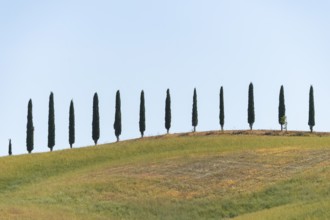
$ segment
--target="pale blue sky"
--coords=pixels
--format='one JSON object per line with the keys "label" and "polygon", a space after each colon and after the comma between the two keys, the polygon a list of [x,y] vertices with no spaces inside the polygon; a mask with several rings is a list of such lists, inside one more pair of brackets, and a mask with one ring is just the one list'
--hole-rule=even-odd
{"label": "pale blue sky", "polygon": [[7,155],[8,138],[13,138],[13,154],[26,153],[26,117],[28,100],[32,98],[34,106],[35,152],[47,151],[47,134],[48,100],[50,92],[54,91],[56,118],[56,149],[68,148],[68,116],[70,99],[74,100],[76,112],[76,147],[91,145],[92,100],[94,92],[98,92],[100,101],[101,133],[99,143],[114,142],[115,138],[113,128],[116,89],[121,90],[123,126],[122,140],[139,137],[138,120],[140,90],[144,88],[146,97],[147,125],[146,135],[165,134],[164,115],[166,89],[170,87],[172,98],[172,132],[182,132],[191,131],[191,113],[193,89],[197,88],[198,95],[199,125],[196,130],[219,130],[218,113],[218,99],[220,86],[224,86],[225,100],[225,129],[248,129],[247,116],[247,95],[249,82],[254,82],[255,93],[256,129],[278,129],[277,114],[279,88],[284,84],[289,129],[308,130],[308,94],[310,84],[314,85],[316,112],[316,131],[330,131],[330,27],[330,1],[284,0],[265,1],[261,0],[204,0],[168,0],[164,1],[144,0],[137,1],[127,0],[116,1],[106,0],[84,1],[80,0],[34,1],[26,0],[0,1],[0,101],[2,107],[0,117],[0,155]]}

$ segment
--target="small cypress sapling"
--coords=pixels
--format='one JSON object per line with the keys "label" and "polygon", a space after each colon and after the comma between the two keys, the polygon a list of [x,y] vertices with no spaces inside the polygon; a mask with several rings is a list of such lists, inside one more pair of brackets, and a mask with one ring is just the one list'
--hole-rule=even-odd
{"label": "small cypress sapling", "polygon": [[142,89],[140,97],[140,112],[139,116],[140,116],[139,124],[139,128],[141,135],[142,139],[144,137],[144,133],[146,128],[145,115],[145,101],[144,92]]}
{"label": "small cypress sapling", "polygon": [[285,117],[284,115],[281,119],[281,124],[283,124],[283,130],[284,128],[286,132],[287,130],[287,126],[288,124],[286,115]]}
{"label": "small cypress sapling", "polygon": [[196,87],[194,90],[193,96],[193,100],[192,115],[192,124],[194,131],[193,129],[194,133],[196,131],[196,127],[198,124],[198,116],[197,101],[197,96]]}
{"label": "small cypress sapling", "polygon": [[115,135],[117,139],[117,142],[119,142],[119,136],[120,136],[122,131],[121,114],[121,106],[120,91],[118,90],[116,94],[116,98],[115,115],[115,121],[114,123]]}

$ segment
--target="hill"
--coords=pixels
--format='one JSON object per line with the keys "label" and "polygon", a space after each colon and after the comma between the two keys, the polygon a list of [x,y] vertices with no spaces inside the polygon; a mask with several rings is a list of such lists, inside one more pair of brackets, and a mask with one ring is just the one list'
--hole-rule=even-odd
{"label": "hill", "polygon": [[224,133],[216,132],[189,133],[154,137],[133,140],[99,146],[65,150],[54,152],[0,158],[0,201],[1,219],[226,219],[230,218],[239,219],[330,219],[330,135],[326,133],[311,134],[302,132],[283,133],[271,131],[233,131]]}

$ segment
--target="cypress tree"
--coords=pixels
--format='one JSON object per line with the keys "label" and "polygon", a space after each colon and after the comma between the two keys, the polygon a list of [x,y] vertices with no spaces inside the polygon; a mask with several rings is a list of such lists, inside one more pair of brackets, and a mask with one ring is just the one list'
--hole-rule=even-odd
{"label": "cypress tree", "polygon": [[118,90],[116,94],[116,98],[115,115],[115,120],[114,125],[115,135],[117,139],[117,143],[119,141],[119,137],[121,134],[122,130],[121,113],[121,106],[120,91]]}
{"label": "cypress tree", "polygon": [[94,141],[95,145],[97,145],[98,140],[100,136],[100,131],[99,114],[99,103],[98,94],[96,93],[94,94],[93,103],[93,113],[92,130],[92,137]]}
{"label": "cypress tree", "polygon": [[142,89],[140,99],[140,112],[139,116],[140,116],[139,124],[139,128],[141,135],[142,139],[144,137],[144,133],[146,128],[145,115],[145,101],[144,92]]}
{"label": "cypress tree", "polygon": [[75,142],[75,118],[74,105],[73,100],[71,100],[69,114],[69,140],[70,148],[72,148],[72,146]]}
{"label": "cypress tree", "polygon": [[29,154],[31,153],[34,147],[34,134],[33,117],[33,108],[32,101],[30,98],[28,105],[27,123],[27,135],[26,140],[27,150]]}
{"label": "cypress tree", "polygon": [[285,106],[284,89],[283,84],[280,89],[279,100],[278,115],[278,119],[279,123],[281,126],[281,131],[283,131],[283,126],[285,122],[286,121],[282,119],[286,116],[285,115],[286,110]]}
{"label": "cypress tree", "polygon": [[167,135],[168,134],[171,127],[171,102],[170,91],[171,90],[167,89],[166,101],[165,106],[165,127],[167,131]]}
{"label": "cypress tree", "polygon": [[54,96],[52,91],[49,98],[49,107],[48,124],[48,148],[50,148],[50,151],[53,151],[53,147],[55,146],[55,118],[54,101]]}
{"label": "cypress tree", "polygon": [[9,145],[8,149],[9,147],[8,152],[9,156],[13,155],[12,154],[12,143],[10,138],[9,140]]}
{"label": "cypress tree", "polygon": [[195,132],[196,131],[196,127],[198,124],[198,117],[197,102],[197,96],[196,87],[194,90],[193,96],[193,100],[192,115],[192,125],[194,129],[193,131]]}
{"label": "cypress tree", "polygon": [[255,118],[254,105],[254,96],[253,85],[251,82],[249,86],[248,99],[248,121],[250,128],[250,130],[252,130],[254,122],[255,122]]}
{"label": "cypress tree", "polygon": [[219,105],[220,110],[219,119],[221,127],[222,132],[223,131],[224,123],[224,117],[225,119],[224,110],[224,99],[223,88],[221,85],[220,94],[220,107]]}
{"label": "cypress tree", "polygon": [[315,114],[314,101],[314,97],[313,86],[310,87],[309,100],[309,119],[308,124],[310,128],[310,131],[313,132],[313,128],[315,125]]}

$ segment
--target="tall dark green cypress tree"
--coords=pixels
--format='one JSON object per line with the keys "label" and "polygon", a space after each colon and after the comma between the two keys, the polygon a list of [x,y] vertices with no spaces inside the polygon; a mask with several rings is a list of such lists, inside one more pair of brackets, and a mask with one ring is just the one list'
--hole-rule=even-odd
{"label": "tall dark green cypress tree", "polygon": [[10,157],[12,154],[12,144],[11,139],[9,139],[9,142],[8,153]]}
{"label": "tall dark green cypress tree", "polygon": [[313,132],[313,128],[315,125],[315,114],[314,101],[314,97],[313,86],[310,87],[309,98],[309,117],[308,124],[310,128],[310,131]]}
{"label": "tall dark green cypress tree", "polygon": [[251,131],[253,129],[253,125],[255,121],[255,117],[254,104],[254,91],[252,81],[249,86],[248,99],[248,121],[250,128]]}
{"label": "tall dark green cypress tree", "polygon": [[280,89],[279,100],[278,115],[278,119],[279,123],[281,126],[281,131],[283,131],[283,126],[285,122],[286,121],[282,119],[286,116],[285,115],[286,110],[285,106],[284,89],[283,84]]}
{"label": "tall dark green cypress tree", "polygon": [[220,94],[220,104],[219,106],[220,110],[219,119],[222,132],[223,131],[224,125],[225,119],[224,121],[225,116],[224,111],[224,95],[223,88],[221,85]]}
{"label": "tall dark green cypress tree", "polygon": [[69,140],[70,148],[72,148],[72,146],[75,142],[75,118],[74,105],[73,100],[71,100],[69,114]]}
{"label": "tall dark green cypress tree", "polygon": [[144,133],[146,128],[145,113],[145,101],[144,92],[142,89],[140,97],[140,112],[139,117],[140,115],[139,122],[139,128],[141,135],[142,139],[144,137]]}
{"label": "tall dark green cypress tree", "polygon": [[99,102],[98,95],[99,94],[95,93],[93,99],[93,113],[92,130],[92,137],[94,141],[95,145],[97,145],[98,140],[100,136],[100,124],[99,119],[100,121],[99,112]]}
{"label": "tall dark green cypress tree", "polygon": [[55,118],[54,101],[54,96],[52,91],[49,98],[49,107],[48,124],[48,148],[50,148],[50,151],[53,151],[53,147],[55,146]]}
{"label": "tall dark green cypress tree", "polygon": [[193,96],[193,100],[192,115],[192,124],[194,131],[193,129],[194,133],[196,131],[196,127],[198,124],[198,116],[197,101],[197,96],[196,87],[194,90]]}
{"label": "tall dark green cypress tree", "polygon": [[171,102],[170,91],[168,88],[167,91],[165,106],[165,127],[167,131],[167,135],[168,134],[171,127]]}
{"label": "tall dark green cypress tree", "polygon": [[27,135],[26,140],[27,150],[29,154],[33,151],[34,145],[34,134],[33,117],[33,108],[32,101],[30,98],[28,105],[27,123]]}
{"label": "tall dark green cypress tree", "polygon": [[121,104],[120,91],[118,90],[116,94],[116,98],[115,115],[115,120],[114,125],[115,135],[117,139],[117,143],[119,140],[119,136],[120,136],[122,131],[121,112]]}

